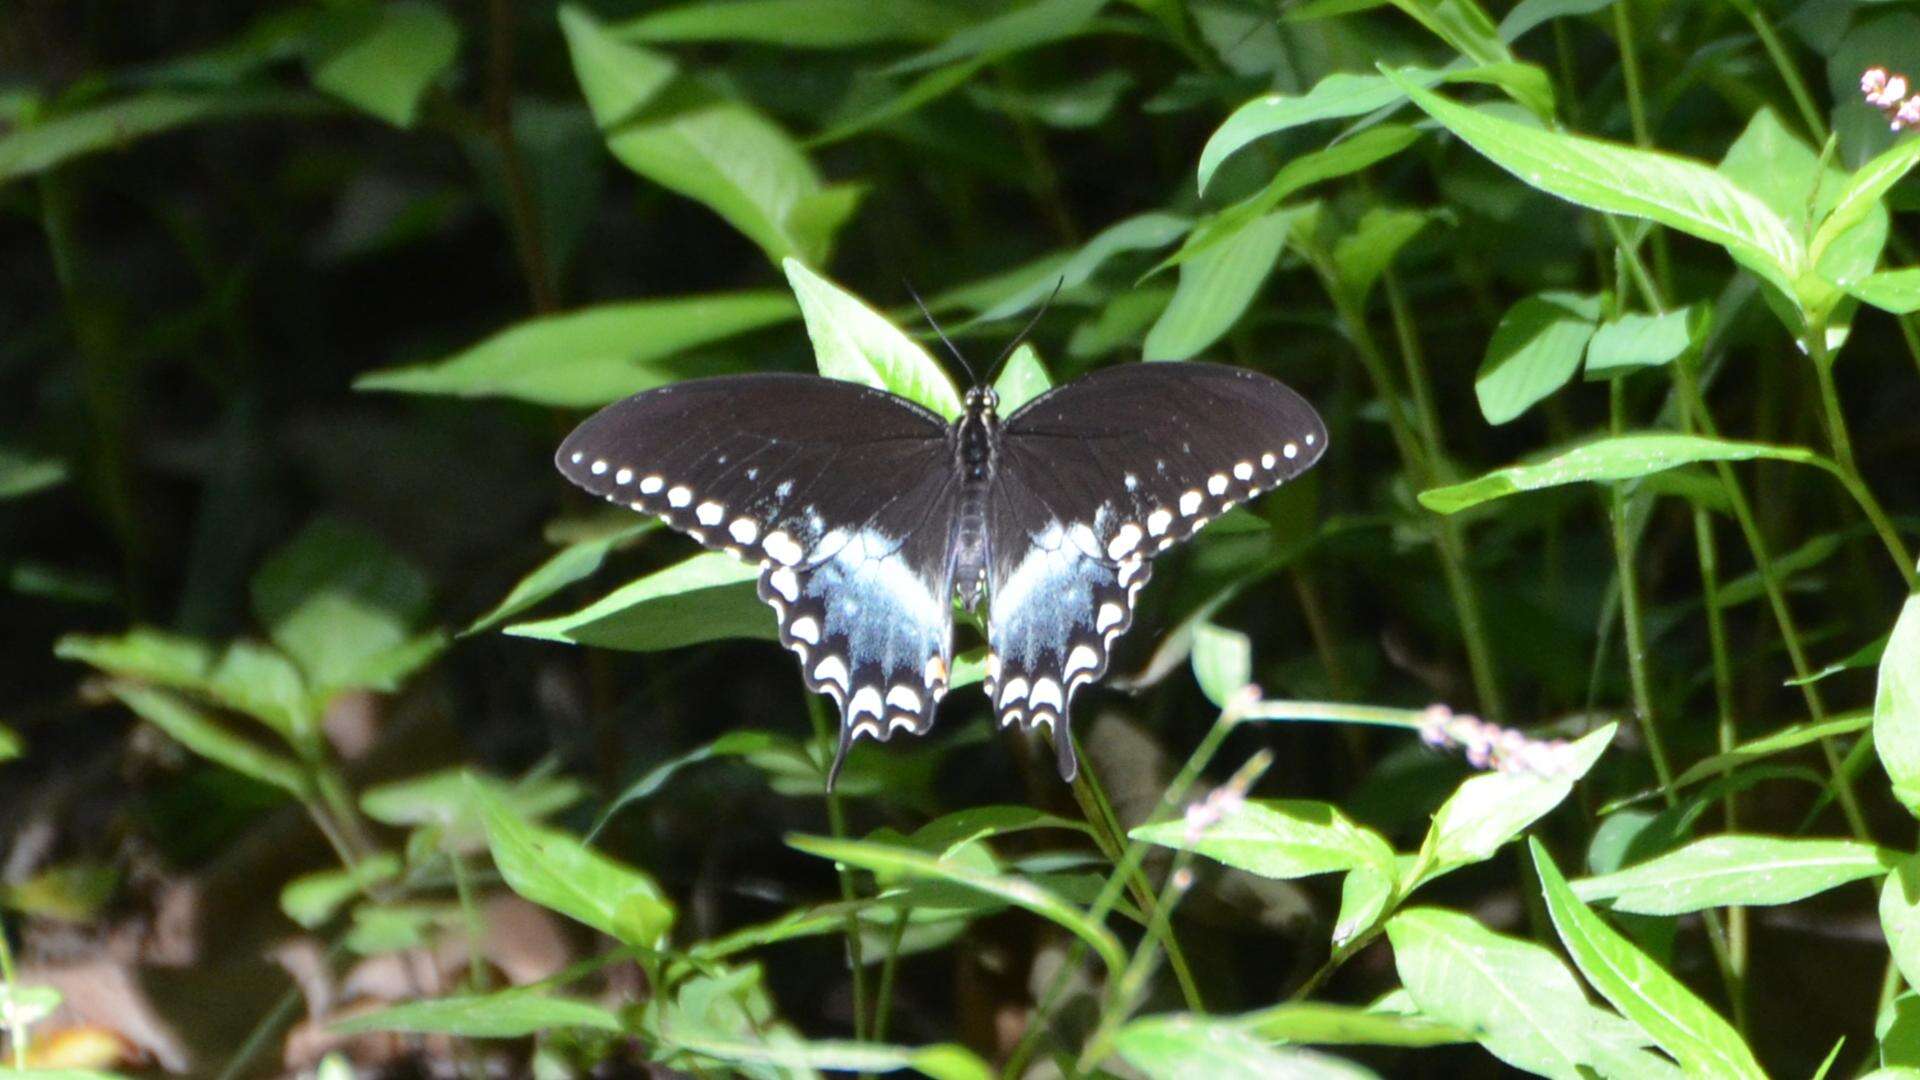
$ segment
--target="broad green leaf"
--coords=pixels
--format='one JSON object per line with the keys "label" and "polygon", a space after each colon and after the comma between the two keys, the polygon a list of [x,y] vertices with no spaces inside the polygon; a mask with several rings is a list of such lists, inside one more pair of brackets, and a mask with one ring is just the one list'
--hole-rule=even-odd
{"label": "broad green leaf", "polygon": [[538,820],[560,812],[584,799],[588,792],[579,781],[564,776],[534,775],[512,783],[458,768],[449,768],[374,786],[361,795],[360,807],[371,819],[395,827],[438,829],[439,847],[463,852],[481,846],[486,836],[479,808],[469,794],[471,785],[481,785],[520,819]]}
{"label": "broad green leaf", "polygon": [[1207,1077],[1213,1080],[1263,1080],[1279,1076],[1294,1080],[1362,1080],[1376,1075],[1362,1066],[1324,1054],[1277,1045],[1232,1020],[1188,1014],[1145,1017],[1128,1023],[1114,1037],[1113,1050],[1143,1076],[1157,1080],[1173,1080],[1184,1077]]}
{"label": "broad green leaf", "polygon": [[820,374],[889,391],[923,405],[950,420],[963,410],[951,380],[924,348],[868,305],[796,260],[788,259],[783,265],[804,317]]}
{"label": "broad green leaf", "polygon": [[321,52],[310,62],[314,86],[400,128],[412,128],[418,116],[421,101],[430,87],[454,64],[460,41],[460,25],[440,7],[417,0],[397,0],[388,4],[334,7],[323,19]]}
{"label": "broad green leaf", "polygon": [[955,859],[936,857],[912,848],[871,841],[845,840],[808,836],[790,836],[787,843],[800,851],[843,864],[879,873],[948,882],[1005,901],[1054,922],[1085,941],[1103,961],[1110,976],[1117,977],[1125,965],[1125,956],[1118,941],[1106,928],[1094,922],[1072,903],[1024,878],[992,873]]}
{"label": "broad green leaf", "polygon": [[655,651],[720,639],[742,637],[775,640],[778,632],[772,611],[758,597],[755,587],[758,570],[723,552],[706,552],[637,580],[574,613],[545,620],[509,625],[502,632],[509,635],[636,651]]}
{"label": "broad green leaf", "polygon": [[1193,628],[1192,663],[1195,676],[1203,691],[1214,705],[1223,708],[1238,697],[1252,679],[1252,653],[1250,641],[1245,634],[1203,621]]}
{"label": "broad green leaf", "polygon": [[207,643],[154,628],[136,627],[119,636],[66,635],[55,642],[54,656],[84,663],[114,675],[181,689],[204,690],[213,665],[214,649]]}
{"label": "broad green leaf", "polygon": [[1833,471],[1827,459],[1800,448],[1674,434],[1642,433],[1600,439],[1562,452],[1537,463],[1507,467],[1461,483],[1419,492],[1420,504],[1439,513],[1453,513],[1517,493],[1574,483],[1630,480],[1696,462],[1768,459],[1811,465]]}
{"label": "broad green leaf", "polygon": [[1851,295],[1875,307],[1897,314],[1910,314],[1920,310],[1920,267],[1883,271],[1871,274],[1846,286],[1846,291]]}
{"label": "broad green leaf", "polygon": [[[1203,194],[1222,162],[1256,139],[1310,123],[1364,115],[1406,99],[1405,91],[1383,75],[1337,72],[1320,79],[1307,93],[1300,95],[1272,94],[1258,97],[1238,107],[1210,137],[1198,160],[1198,187]],[[1411,68],[1401,72],[1408,80],[1431,86],[1441,81],[1442,72]]]}
{"label": "broad green leaf", "polygon": [[1373,927],[1394,899],[1400,876],[1391,866],[1364,866],[1355,868],[1342,879],[1340,904],[1331,936],[1331,943],[1336,948],[1345,946]]}
{"label": "broad green leaf", "polygon": [[[38,455],[6,447],[0,445],[0,500],[16,499],[61,484],[67,479],[68,471],[64,462],[56,458]],[[4,137],[0,137],[0,145],[4,145]]]}
{"label": "broad green leaf", "polygon": [[457,1035],[472,1038],[517,1038],[539,1034],[553,1029],[582,1028],[618,1033],[625,1030],[617,1015],[591,1002],[552,997],[530,990],[510,989],[482,995],[454,996],[404,1003],[331,1023],[327,1029],[338,1035],[383,1032]]}
{"label": "broad green leaf", "polygon": [[1884,650],[1879,668],[1872,727],[1874,747],[1892,783],[1893,794],[1911,812],[1920,817],[1920,593],[1907,598]]}
{"label": "broad green leaf", "polygon": [[284,885],[279,896],[280,908],[295,924],[307,929],[314,929],[327,922],[341,906],[360,894],[367,887],[393,879],[401,870],[400,859],[389,853],[382,852],[360,859],[352,868],[320,871],[303,875]]}
{"label": "broad green leaf", "polygon": [[322,699],[345,688],[395,689],[407,674],[430,659],[444,643],[437,635],[415,635],[414,628],[427,611],[428,585],[422,572],[365,529],[324,518],[306,527],[264,563],[251,582],[254,613],[275,643],[302,668],[311,692]]}
{"label": "broad green leaf", "polygon": [[308,95],[271,90],[240,90],[192,91],[152,90],[22,126],[0,135],[0,183],[44,171],[70,159],[103,150],[123,148],[143,138],[195,123],[265,114],[315,111],[316,99]]}
{"label": "broad green leaf", "polygon": [[960,60],[1000,57],[1076,36],[1087,28],[1107,0],[1034,0],[957,31],[936,47],[895,63],[888,70],[896,73],[934,67]]}
{"label": "broad green leaf", "polygon": [[934,1080],[990,1080],[995,1074],[971,1051],[956,1044],[940,1044],[918,1048],[823,1040],[802,1041],[789,1035],[760,1042],[746,1042],[715,1037],[704,1031],[691,1031],[675,1025],[665,1035],[674,1046],[716,1060],[744,1065],[771,1065],[787,1070],[825,1069],[849,1073],[887,1073],[911,1069]]}
{"label": "broad green leaf", "polygon": [[975,58],[940,67],[915,78],[904,86],[879,95],[874,100],[864,96],[850,98],[849,103],[835,115],[824,129],[806,141],[809,147],[820,147],[843,141],[906,116],[966,84],[986,63],[985,59]]}
{"label": "broad green leaf", "polygon": [[588,836],[590,841],[619,810],[633,803],[647,798],[666,784],[673,776],[686,767],[716,758],[741,757],[766,752],[785,743],[781,737],[767,731],[739,730],[726,733],[713,741],[657,765],[625,788],[600,814]]}
{"label": "broad green leaf", "polygon": [[1512,60],[1512,55],[1501,38],[1493,21],[1475,0],[1392,0],[1393,5],[1406,13],[1467,58],[1481,64],[1497,64]]}
{"label": "broad green leaf", "polygon": [[1458,104],[1389,72],[1400,81],[1416,104],[1480,153],[1530,186],[1590,209],[1652,220],[1727,249],[1730,256],[1788,296],[1795,295],[1795,282],[1805,264],[1805,251],[1786,223],[1764,203],[1698,161],[1608,142],[1538,129]]}
{"label": "broad green leaf", "polygon": [[1766,1076],[1736,1031],[1681,983],[1581,903],[1537,839],[1529,842],[1552,920],[1563,944],[1589,982],[1627,1018],[1637,1024],[1692,1075],[1762,1078]]}
{"label": "broad green leaf", "polygon": [[908,839],[916,846],[935,855],[945,855],[961,845],[1005,834],[1044,828],[1088,832],[1091,828],[1085,824],[1022,805],[982,805],[959,810],[942,816],[915,830]]}
{"label": "broad green leaf", "polygon": [[1708,309],[1704,307],[1686,307],[1655,315],[1626,313],[1603,323],[1593,335],[1586,352],[1585,374],[1590,379],[1626,374],[1643,368],[1667,364],[1678,358],[1703,337]]}
{"label": "broad green leaf", "polygon": [[1920,977],[1920,856],[1909,855],[1897,860],[1882,887],[1878,905],[1879,920],[1892,957],[1902,976],[1913,986]]}
{"label": "broad green leaf", "polygon": [[1179,819],[1135,827],[1129,837],[1200,854],[1219,862],[1269,878],[1288,879],[1364,867],[1392,874],[1394,865],[1392,848],[1377,833],[1353,822],[1329,803],[1307,800],[1247,800],[1193,835],[1186,821]]}
{"label": "broad green leaf", "polygon": [[723,2],[684,3],[634,18],[610,28],[614,35],[625,40],[657,42],[712,41],[749,41],[789,48],[847,48],[894,41],[926,42],[939,40],[967,25],[964,11],[932,0],[890,0],[882,5],[865,0],[727,0]]}
{"label": "broad green leaf", "polygon": [[994,388],[999,399],[999,413],[1004,416],[1009,415],[1028,402],[1052,388],[1053,382],[1046,368],[1031,343],[1023,342],[1010,356],[994,383]]}
{"label": "broad green leaf", "polygon": [[1520,1069],[1550,1077],[1578,1080],[1586,1069],[1613,1075],[1648,1075],[1624,1069],[1656,1061],[1639,1049],[1648,1040],[1631,1023],[1591,1003],[1571,972],[1555,954],[1532,942],[1492,932],[1467,915],[1431,908],[1414,908],[1398,912],[1385,926],[1401,981],[1424,1017],[1471,1034],[1489,1053]]}
{"label": "broad green leaf", "polygon": [[1434,815],[1424,849],[1426,869],[1421,880],[1430,880],[1452,869],[1486,859],[1566,799],[1574,783],[1587,774],[1611,742],[1618,724],[1609,724],[1582,737],[1567,748],[1561,771],[1544,776],[1521,771],[1484,773],[1464,781]]}
{"label": "broad green leaf", "polygon": [[1172,287],[1150,287],[1137,288],[1120,294],[1107,303],[1096,315],[1080,323],[1074,330],[1067,344],[1067,355],[1082,360],[1100,359],[1140,342],[1170,301],[1174,291]]}
{"label": "broad green leaf", "polygon": [[502,397],[548,405],[591,408],[694,375],[728,373],[732,368],[707,358],[685,356],[688,351],[794,318],[798,312],[790,296],[773,290],[608,304],[523,321],[441,361],[370,372],[354,380],[355,389],[469,397]]}
{"label": "broad green leaf", "polygon": [[[1179,249],[1142,276],[1148,277],[1188,260],[1278,207],[1287,197],[1307,187],[1358,172],[1400,152],[1419,140],[1421,133],[1408,125],[1382,124],[1364,129],[1326,148],[1303,154],[1288,161],[1261,190],[1196,223]],[[1356,250],[1348,257],[1356,263],[1391,257],[1391,253],[1379,254]],[[1405,213],[1387,208],[1379,208],[1383,214]]]}
{"label": "broad green leaf", "polygon": [[1288,1002],[1238,1017],[1236,1022],[1267,1039],[1287,1043],[1330,1045],[1370,1045],[1416,1047],[1455,1044],[1474,1040],[1472,1034],[1415,1012],[1386,1008],[1382,1001],[1365,1007],[1312,1001]]}
{"label": "broad green leaf", "polygon": [[563,589],[587,578],[597,572],[612,549],[656,528],[660,522],[653,520],[638,522],[619,529],[568,544],[522,578],[496,606],[469,626],[462,634],[469,635],[489,629],[537,605]]}
{"label": "broad green leaf", "polygon": [[630,945],[655,948],[674,922],[674,909],[649,876],[587,848],[570,836],[533,825],[484,785],[470,781],[467,792],[481,812],[494,861],[507,885],[522,897],[574,919]]}
{"label": "broad green leaf", "polygon": [[1475,379],[1475,391],[1483,415],[1490,424],[1505,424],[1517,418],[1533,405],[1563,387],[1579,369],[1581,358],[1594,334],[1599,311],[1599,298],[1553,291],[1522,299],[1509,309],[1495,329]]}
{"label": "broad green leaf", "polygon": [[265,645],[244,640],[231,643],[208,673],[206,692],[214,701],[262,721],[303,752],[318,752],[320,741],[318,716],[301,674],[287,655]]}
{"label": "broad green leaf", "polygon": [[1878,208],[1887,192],[1920,162],[1920,141],[1909,138],[1900,140],[1856,171],[1842,188],[1832,210],[1816,229],[1809,248],[1809,260],[1818,266],[1830,247],[1844,235],[1863,222]]}
{"label": "broad green leaf", "polygon": [[1230,330],[1246,310],[1276,264],[1299,210],[1284,209],[1250,221],[1235,232],[1183,263],[1175,295],[1146,336],[1143,357],[1148,360],[1184,360],[1201,352]]}
{"label": "broad green leaf", "polygon": [[582,90],[614,156],[639,175],[708,206],[763,249],[776,262],[792,257],[823,264],[835,233],[853,210],[857,189],[824,187],[815,169],[790,136],[750,106],[680,72],[674,61],[661,54],[617,40],[584,8],[571,4],[561,7],[559,18]]}
{"label": "broad green leaf", "polygon": [[1432,219],[1431,213],[1390,206],[1376,206],[1368,209],[1352,231],[1342,236],[1334,243],[1331,255],[1335,281],[1359,310],[1364,310],[1371,290],[1404,246],[1417,236]]}
{"label": "broad green leaf", "polygon": [[1838,187],[1845,175],[1837,167],[1825,172],[1819,154],[1795,131],[1788,127],[1773,108],[1764,106],[1755,110],[1716,168],[1717,172],[1768,206],[1783,221],[1796,224],[1805,222],[1809,214],[1817,212],[1823,186]]}
{"label": "broad green leaf", "polygon": [[1065,291],[1083,284],[1109,260],[1123,253],[1160,249],[1182,236],[1192,224],[1189,218],[1169,213],[1151,212],[1126,219],[1101,231],[1061,262],[1057,270],[1037,279],[989,306],[976,317],[976,321],[1006,318],[1024,311],[1043,301],[1058,287]]}
{"label": "broad green leaf", "polygon": [[295,761],[265,748],[224,728],[217,720],[172,693],[130,683],[114,682],[109,690],[133,711],[196,754],[263,783],[277,787],[302,799],[312,792],[308,776]]}
{"label": "broad green leaf", "polygon": [[1826,840],[1744,835],[1709,836],[1625,869],[1575,882],[1572,890],[1582,901],[1609,901],[1612,910],[1654,915],[1677,915],[1715,907],[1788,904],[1846,883],[1886,872],[1892,857],[1873,845],[1846,840]]}
{"label": "broad green leaf", "polygon": [[0,763],[19,758],[24,752],[24,745],[18,734],[4,724],[0,724]]}

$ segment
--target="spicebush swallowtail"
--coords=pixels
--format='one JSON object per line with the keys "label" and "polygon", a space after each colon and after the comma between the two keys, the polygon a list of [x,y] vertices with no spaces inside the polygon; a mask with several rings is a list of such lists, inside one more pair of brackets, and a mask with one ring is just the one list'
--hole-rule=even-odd
{"label": "spicebush swallowtail", "polygon": [[1233,367],[1190,363],[1124,363],[1042,393],[1001,420],[995,390],[976,386],[955,421],[884,390],[814,375],[758,374],[697,379],[647,391],[606,407],[581,424],[562,444],[555,461],[565,477],[598,496],[659,517],[704,545],[759,564],[758,594],[777,613],[780,642],[798,655],[807,688],[833,698],[841,715],[840,741],[829,785],[855,738],[927,732],[948,685],[955,596],[971,610],[987,600],[986,691],[1002,727],[1048,725],[1064,780],[1078,771],[1066,725],[1074,692],[1104,674],[1114,640],[1128,629],[1151,560],[1230,508],[1301,474],[1325,452],[1326,429],[1309,402],[1273,378]]}

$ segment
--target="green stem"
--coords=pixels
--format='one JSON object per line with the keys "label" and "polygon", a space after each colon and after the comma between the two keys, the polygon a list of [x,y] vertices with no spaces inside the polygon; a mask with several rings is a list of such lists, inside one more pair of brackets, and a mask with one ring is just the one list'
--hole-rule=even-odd
{"label": "green stem", "polygon": [[896,909],[896,918],[883,962],[875,998],[874,1014],[870,1029],[872,1040],[877,1043],[885,1041],[890,1018],[894,982],[901,944],[909,922],[911,906],[902,905]]}
{"label": "green stem", "polygon": [[1807,342],[1824,408],[1828,433],[1841,481],[1869,519],[1900,571],[1909,590],[1920,589],[1920,574],[1892,522],[1860,474],[1855,459],[1850,434],[1833,376],[1834,356],[1826,346],[1826,324],[1817,320],[1808,331]]}
{"label": "green stem", "polygon": [[468,938],[469,992],[482,993],[486,991],[488,982],[481,947],[484,925],[478,909],[464,855],[450,849],[448,855],[456,892]]}
{"label": "green stem", "polygon": [[1141,940],[1112,994],[1093,1033],[1084,1045],[1072,1071],[1075,1075],[1090,1074],[1110,1053],[1112,1041],[1120,1026],[1133,1012],[1142,996],[1153,967],[1154,950],[1148,947],[1158,931],[1167,931],[1171,913],[1191,883],[1191,853],[1181,851],[1176,854],[1163,891],[1157,898],[1149,922],[1149,934]]}
{"label": "green stem", "polygon": [[[1610,521],[1620,589],[1622,626],[1635,715],[1665,799],[1670,807],[1677,800],[1672,785],[1673,773],[1655,718],[1646,659],[1646,644],[1635,565],[1635,552],[1628,525],[1627,498],[1622,485],[1610,486]],[[1624,380],[1616,379],[1610,383],[1610,414],[1613,433],[1618,436],[1625,428]]]}
{"label": "green stem", "polygon": [[[1127,845],[1125,829],[1121,825],[1102,786],[1093,772],[1089,759],[1076,744],[1080,767],[1070,787],[1091,829],[1091,834],[1105,857],[1117,867]],[[1128,890],[1148,921],[1152,940],[1158,940],[1166,952],[1187,1008],[1196,1012],[1204,1011],[1204,1004],[1196,981],[1170,925],[1157,918],[1157,898],[1144,871],[1137,866],[1126,882]],[[1064,736],[1072,738],[1071,731]]]}
{"label": "green stem", "polygon": [[[868,1011],[866,993],[866,979],[860,923],[857,912],[849,910],[845,920],[846,949],[850,970],[854,1024],[856,1040],[865,1040]],[[818,696],[807,694],[807,709],[817,742],[829,748],[837,744],[831,723]],[[837,793],[828,790],[825,797],[831,835],[836,839],[848,838],[842,803]],[[857,888],[851,869],[843,864],[835,864],[842,900],[849,903],[857,898]]]}
{"label": "green stem", "polygon": [[1824,140],[1827,136],[1825,119],[1771,24],[1760,10],[1749,0],[1730,0],[1731,4],[1745,17],[1753,28],[1794,101],[1804,124],[1816,143]]}

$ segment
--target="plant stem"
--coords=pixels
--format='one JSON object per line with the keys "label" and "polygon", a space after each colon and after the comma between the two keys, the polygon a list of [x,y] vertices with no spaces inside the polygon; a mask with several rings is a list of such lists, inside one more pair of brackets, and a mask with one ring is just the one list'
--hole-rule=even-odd
{"label": "plant stem", "polygon": [[539,314],[557,311],[558,301],[548,273],[548,263],[532,190],[513,130],[513,109],[514,5],[508,0],[488,0],[489,53],[486,113],[488,131],[499,153],[509,213],[509,222],[533,309]]}
{"label": "plant stem", "polygon": [[[865,983],[866,979],[860,923],[857,912],[850,910],[846,916],[844,933],[850,972],[853,1014],[856,1040],[865,1040],[868,1011]],[[808,712],[817,742],[828,747],[836,745],[832,724],[817,696],[809,693],[806,698]],[[837,793],[829,791],[825,797],[831,835],[836,839],[848,838],[841,800]],[[835,863],[842,900],[849,903],[857,898],[857,888],[851,869],[842,864]]]}
{"label": "plant stem", "polygon": [[1920,574],[1892,522],[1861,476],[1855,460],[1850,435],[1833,376],[1834,357],[1826,345],[1826,324],[1822,321],[1810,327],[1806,342],[1812,359],[1825,412],[1827,430],[1840,478],[1868,518],[1899,569],[1909,590],[1920,589]]}
{"label": "plant stem", "polygon": [[[1091,827],[1091,834],[1105,857],[1117,866],[1127,845],[1126,834],[1091,766],[1090,759],[1075,745],[1081,766],[1070,787]],[[1156,895],[1143,870],[1136,867],[1125,883],[1136,904],[1147,918],[1152,935],[1164,948],[1188,1009],[1197,1012],[1204,1011],[1204,1004],[1196,981],[1169,923],[1158,918]],[[1069,730],[1062,737],[1074,737]]]}
{"label": "plant stem", "polygon": [[[1673,772],[1655,719],[1646,660],[1645,634],[1635,569],[1634,546],[1628,526],[1627,498],[1621,484],[1610,485],[1609,514],[1620,590],[1622,625],[1635,717],[1640,728],[1659,784],[1669,805],[1674,805]],[[1613,434],[1620,435],[1625,427],[1624,380],[1615,379],[1610,382],[1610,415]]]}
{"label": "plant stem", "polygon": [[896,911],[896,918],[882,966],[875,999],[873,1020],[870,1027],[872,1041],[884,1042],[889,1024],[895,975],[902,941],[909,922],[912,907],[902,904]]}
{"label": "plant stem", "polygon": [[1753,28],[1794,101],[1804,124],[1816,143],[1824,140],[1828,136],[1825,120],[1797,69],[1786,52],[1783,44],[1769,21],[1751,0],[1730,0],[1731,5],[1745,17]]}

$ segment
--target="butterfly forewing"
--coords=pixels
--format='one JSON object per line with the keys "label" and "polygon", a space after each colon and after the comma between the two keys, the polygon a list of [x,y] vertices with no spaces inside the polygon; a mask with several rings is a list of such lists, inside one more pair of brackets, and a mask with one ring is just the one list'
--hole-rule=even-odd
{"label": "butterfly forewing", "polygon": [[569,479],[603,498],[655,515],[709,547],[726,550],[761,566],[759,593],[778,613],[782,643],[799,655],[808,688],[833,696],[842,711],[842,745],[859,733],[885,738],[901,727],[924,732],[946,684],[951,634],[947,549],[954,497],[944,421],[932,412],[883,391],[813,376],[757,375],[691,381],[637,395],[608,407],[585,422],[561,445],[556,464]]}
{"label": "butterfly forewing", "polygon": [[1102,371],[1048,392],[1009,417],[1002,429],[990,514],[990,591],[988,689],[1001,723],[1050,724],[1065,776],[1075,768],[1064,728],[1073,692],[1105,673],[1112,644],[1132,623],[1134,603],[1149,574],[1148,559],[1188,538],[1230,508],[1277,486],[1311,466],[1325,450],[1325,426],[1306,400],[1275,380],[1234,367],[1184,363],[1126,365]]}

